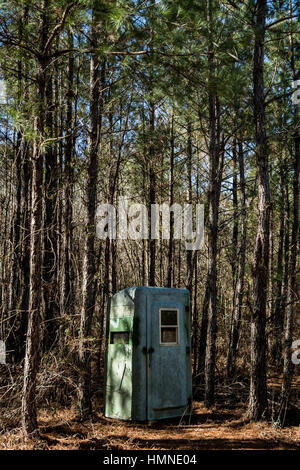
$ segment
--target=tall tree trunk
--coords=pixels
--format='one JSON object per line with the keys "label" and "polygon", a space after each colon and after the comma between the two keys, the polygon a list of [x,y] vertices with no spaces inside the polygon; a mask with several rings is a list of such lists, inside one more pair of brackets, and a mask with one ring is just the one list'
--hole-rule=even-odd
{"label": "tall tree trunk", "polygon": [[[73,160],[74,150],[73,108],[74,64],[74,59],[73,54],[70,54],[68,59],[67,82],[66,109],[66,134],[67,134],[64,151],[65,157],[64,200],[65,198],[64,211],[64,274],[63,297],[63,309],[64,313],[71,312],[74,305],[73,268],[72,263],[73,229],[73,196],[74,174],[74,164]],[[69,32],[69,45],[70,49],[73,49],[73,34]]]}
{"label": "tall tree trunk", "polygon": [[81,314],[80,331],[79,356],[79,363],[80,371],[78,401],[79,413],[83,418],[90,414],[92,410],[91,397],[91,353],[88,341],[91,331],[92,321],[95,308],[95,297],[96,293],[95,280],[95,265],[96,261],[95,244],[95,222],[97,190],[98,154],[99,149],[102,111],[101,110],[102,106],[101,94],[103,94],[104,66],[103,66],[100,75],[100,69],[99,56],[97,50],[99,43],[99,27],[100,23],[99,12],[95,9],[93,13],[91,36],[92,46],[90,65],[90,118],[88,145],[88,161],[86,195],[87,213],[86,237],[83,267],[83,281],[82,288],[83,302]]}
{"label": "tall tree trunk", "polygon": [[[45,308],[45,320],[44,343],[45,348],[48,349],[52,347],[57,338],[57,320],[59,311],[57,301],[57,296],[58,292],[57,283],[58,262],[57,257],[57,189],[57,169],[58,171],[56,146],[52,143],[45,149],[45,222],[44,245],[43,279],[44,283],[43,288]],[[53,127],[54,123],[54,115],[53,82],[50,76],[47,81],[46,90],[46,107],[45,120],[46,138],[54,139],[54,131]]]}
{"label": "tall tree trunk", "polygon": [[[238,232],[239,228],[238,213],[238,204],[237,181],[237,146],[236,137],[234,137],[232,147],[232,194],[233,216],[232,243],[230,264],[231,262],[232,276],[232,311],[229,334],[229,342],[228,355],[227,359],[229,358],[229,354],[231,351],[232,332],[233,320],[235,308],[237,292],[237,271],[238,261],[237,257],[238,247]],[[228,360],[227,362],[227,377],[228,375]]]}
{"label": "tall tree trunk", "polygon": [[[170,166],[169,183],[169,203],[170,207],[174,204],[174,171],[175,149],[174,124],[174,110],[172,110],[171,117],[170,142],[170,155],[169,162]],[[172,211],[170,214],[170,234],[168,250],[168,260],[167,283],[167,287],[173,287],[174,258],[174,215]]]}
{"label": "tall tree trunk", "polygon": [[11,269],[8,292],[8,318],[11,318],[10,322],[10,333],[7,339],[7,349],[12,351],[11,357],[16,361],[19,351],[19,339],[15,333],[15,324],[19,322],[19,312],[17,311],[19,295],[20,295],[20,273],[19,266],[20,262],[21,238],[21,214],[22,176],[21,178],[22,171],[21,160],[22,150],[21,133],[17,132],[15,164],[16,168],[16,194],[14,208],[14,213],[12,223],[11,258]]}
{"label": "tall tree trunk", "polygon": [[[281,216],[278,242],[277,264],[276,275],[275,300],[274,310],[271,318],[272,322],[271,326],[272,330],[270,349],[270,353],[271,359],[274,365],[279,364],[282,356],[282,337],[284,322],[284,316],[283,293],[283,255],[284,249],[285,227],[285,217]],[[281,208],[282,213],[284,213],[284,208],[286,197],[285,198],[286,185],[284,175],[284,166],[281,155],[280,168],[280,199],[279,203]]]}
{"label": "tall tree trunk", "polygon": [[[22,138],[22,134],[19,129],[17,133],[15,149],[15,166],[16,192],[12,225],[12,250],[11,269],[9,289],[8,309],[10,321],[10,332],[6,342],[7,350],[12,351],[11,357],[14,361],[18,361],[23,354],[23,347],[24,337],[21,333],[20,328],[22,321],[23,314],[19,311],[20,303],[19,299],[22,291],[22,281],[21,258],[22,246],[21,242],[22,234],[21,224],[22,214],[22,186],[24,182],[22,175],[22,166],[27,147],[27,143],[25,137]],[[25,67],[22,60],[20,58],[17,63],[18,75],[18,90],[17,101],[19,106],[23,98],[24,87],[22,74]],[[19,21],[18,28],[18,32],[19,40],[22,41],[23,35],[23,27],[27,22],[27,8],[25,8],[22,16]]]}
{"label": "tall tree trunk", "polygon": [[213,405],[215,398],[214,394],[215,374],[216,348],[217,310],[217,250],[218,228],[218,216],[220,188],[219,161],[220,150],[219,146],[220,138],[219,113],[218,99],[215,93],[214,79],[215,77],[215,65],[213,39],[213,4],[212,0],[207,0],[207,4],[208,40],[209,94],[208,93],[209,105],[209,205],[208,246],[208,266],[207,289],[207,331],[205,361],[205,404],[208,408]]}
{"label": "tall tree trunk", "polygon": [[[193,372],[194,376],[196,375],[198,370],[197,368],[199,356],[199,339],[198,341],[199,333],[199,329],[198,306],[198,251],[196,251],[194,255],[194,289],[193,301],[192,314],[192,343],[193,365]],[[196,187],[197,204],[199,203],[200,183],[199,166],[197,166]]]}
{"label": "tall tree trunk", "polygon": [[192,314],[192,351],[194,360],[193,363],[193,370],[194,376],[197,372],[198,349],[198,307],[197,303],[198,291],[198,251],[196,251],[194,255],[194,270],[195,274],[194,289],[193,297]]}
{"label": "tall tree trunk", "polygon": [[[149,214],[151,214],[151,209],[151,205],[156,203],[156,181],[155,164],[154,160],[155,156],[154,143],[155,116],[155,107],[153,102],[151,101],[149,106],[150,120],[149,118],[150,130],[150,135],[149,158]],[[156,240],[150,237],[149,242],[149,286],[156,286],[155,276],[156,272]],[[150,222],[151,220],[151,215],[150,216]]]}
{"label": "tall tree trunk", "polygon": [[[187,124],[187,184],[188,186],[187,191],[187,203],[192,205],[192,126],[189,118]],[[186,257],[187,274],[186,275],[186,287],[190,293],[190,305],[192,305],[192,298],[193,294],[192,290],[193,272],[193,254],[192,250],[187,250]]]}
{"label": "tall tree trunk", "polygon": [[41,318],[42,314],[41,310],[42,284],[42,237],[43,221],[42,217],[43,203],[43,166],[44,154],[43,156],[46,99],[47,71],[49,64],[48,57],[44,52],[47,41],[47,31],[48,27],[47,14],[47,0],[44,0],[41,7],[40,26],[40,49],[41,53],[37,58],[37,101],[39,104],[35,131],[39,137],[35,139],[32,160],[32,177],[30,251],[30,278],[29,311],[24,370],[24,381],[22,397],[22,426],[25,433],[34,433],[37,429],[36,388],[36,380],[40,362],[40,334]]}
{"label": "tall tree trunk", "polygon": [[243,146],[242,141],[239,141],[238,146],[239,171],[240,175],[240,188],[241,222],[240,243],[238,257],[237,278],[235,286],[236,290],[234,298],[233,312],[231,325],[230,338],[227,360],[227,377],[230,378],[235,374],[238,344],[240,335],[240,322],[241,318],[244,288],[245,263],[246,253],[246,234],[247,226],[246,228],[247,220],[246,195],[245,184],[244,161]]}
{"label": "tall tree trunk", "polygon": [[292,339],[294,318],[295,300],[297,289],[296,267],[297,263],[298,235],[299,237],[299,181],[300,159],[300,135],[297,128],[294,135],[294,165],[293,188],[293,220],[291,240],[289,269],[288,273],[287,304],[285,324],[284,347],[284,363],[282,389],[282,399],[288,404],[293,369],[291,345],[292,347]]}
{"label": "tall tree trunk", "polygon": [[29,143],[26,143],[24,149],[22,175],[22,225],[23,229],[22,246],[22,253],[20,262],[22,274],[20,301],[19,307],[21,312],[20,321],[16,335],[19,340],[20,345],[18,349],[18,355],[15,360],[24,359],[26,334],[27,329],[29,305],[30,279],[30,246],[31,248],[30,237],[31,224],[32,190],[31,184],[32,180],[32,163],[29,155],[31,150]]}
{"label": "tall tree trunk", "polygon": [[[205,363],[206,351],[207,325],[208,327],[208,284],[206,280],[205,290],[202,307],[202,313],[200,331],[199,339],[198,356],[197,374],[199,377],[199,382],[202,383],[204,382]],[[207,274],[207,280],[208,278],[208,272]]]}
{"label": "tall tree trunk", "polygon": [[37,427],[36,392],[36,378],[40,362],[40,332],[41,310],[41,239],[42,217],[42,188],[43,166],[42,155],[36,155],[32,163],[33,168],[32,179],[32,208],[31,231],[30,273],[30,292],[29,313],[24,370],[24,383],[22,399],[22,414],[23,430],[27,433],[31,433],[35,431]]}
{"label": "tall tree trunk", "polygon": [[[40,363],[40,334],[41,312],[42,280],[41,276],[42,256],[42,229],[43,227],[42,218],[43,176],[43,155],[40,148],[44,143],[36,140],[34,144],[34,148],[32,160],[32,178],[31,235],[30,258],[30,289],[28,327],[27,333],[24,372],[24,381],[22,399],[22,425],[25,433],[32,433],[36,431],[37,427],[36,392],[36,379]],[[46,82],[46,70],[47,64],[44,60],[38,63],[37,79],[39,108],[37,122],[37,132],[43,139],[45,117],[44,113]],[[45,10],[43,8],[41,22],[41,47],[45,44],[46,37],[45,18]]]}
{"label": "tall tree trunk", "polygon": [[[293,137],[294,145],[294,163],[293,168],[294,172],[293,179],[293,221],[291,238],[290,257],[287,285],[287,306],[285,324],[284,349],[284,363],[282,389],[282,398],[283,402],[288,403],[291,385],[293,369],[291,350],[294,318],[295,299],[296,295],[297,287],[296,269],[297,263],[297,255],[299,231],[299,181],[300,159],[300,135],[297,117],[298,111],[296,106],[294,116],[295,128]],[[291,68],[293,80],[297,78],[295,63],[295,54],[293,38],[290,34],[290,46]],[[291,0],[289,0],[289,10],[291,16],[294,8]]]}
{"label": "tall tree trunk", "polygon": [[258,170],[258,222],[253,265],[253,304],[251,322],[251,365],[249,407],[248,412],[250,419],[259,420],[267,416],[268,407],[267,398],[266,371],[266,338],[265,334],[266,316],[266,304],[268,281],[269,251],[270,196],[269,181],[269,173],[267,143],[265,124],[264,72],[264,53],[265,25],[267,10],[266,0],[257,0],[256,5],[254,58],[253,71],[255,136],[256,148],[256,161]]}
{"label": "tall tree trunk", "polygon": [[237,143],[235,137],[233,142],[232,157],[232,169],[233,175],[232,192],[233,214],[232,246],[231,262],[232,272],[233,294],[233,300],[232,305],[234,309],[236,293],[237,273],[237,258],[238,236],[239,227],[238,214],[238,203],[237,180]]}

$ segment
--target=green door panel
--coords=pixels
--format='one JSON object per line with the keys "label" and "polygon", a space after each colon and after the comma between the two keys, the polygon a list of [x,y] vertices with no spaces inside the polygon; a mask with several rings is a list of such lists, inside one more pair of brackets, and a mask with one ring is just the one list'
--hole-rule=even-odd
{"label": "green door panel", "polygon": [[[107,357],[106,374],[106,398],[105,415],[123,419],[131,419],[132,397],[132,334],[133,316],[127,316],[125,317],[115,316],[109,318],[109,328]],[[120,341],[123,333],[123,339],[128,340],[128,344],[113,343],[115,340]]]}

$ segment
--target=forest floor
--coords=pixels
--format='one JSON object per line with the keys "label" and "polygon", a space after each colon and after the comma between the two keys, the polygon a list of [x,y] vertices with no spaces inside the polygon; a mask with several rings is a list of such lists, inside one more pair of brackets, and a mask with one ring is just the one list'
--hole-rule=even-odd
{"label": "forest floor", "polygon": [[[34,440],[24,440],[20,429],[13,429],[0,435],[0,449],[15,449],[86,450],[179,450],[210,450],[233,449],[247,450],[280,449],[300,449],[300,417],[298,403],[300,388],[300,382],[299,377],[294,383],[293,389],[296,397],[296,407],[291,409],[286,415],[285,426],[280,428],[274,421],[255,423],[248,421],[245,416],[246,407],[243,403],[235,403],[230,399],[230,394],[226,393],[226,398],[211,410],[205,408],[202,401],[194,401],[193,415],[180,419],[176,419],[145,424],[140,424],[115,420],[104,418],[102,414],[96,412],[90,421],[79,422],[76,416],[75,409],[65,408],[57,410],[41,409],[39,415],[39,424],[40,436]],[[278,386],[278,381],[270,378],[269,385],[274,392]]]}

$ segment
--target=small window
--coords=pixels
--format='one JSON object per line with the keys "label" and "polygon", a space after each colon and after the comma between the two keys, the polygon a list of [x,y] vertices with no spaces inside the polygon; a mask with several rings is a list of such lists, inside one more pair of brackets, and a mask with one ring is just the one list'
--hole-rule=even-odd
{"label": "small window", "polygon": [[175,345],[179,344],[179,313],[178,309],[160,309],[160,345]]}
{"label": "small window", "polygon": [[110,344],[129,344],[129,333],[128,331],[124,332],[116,331],[118,332],[111,332],[110,335]]}

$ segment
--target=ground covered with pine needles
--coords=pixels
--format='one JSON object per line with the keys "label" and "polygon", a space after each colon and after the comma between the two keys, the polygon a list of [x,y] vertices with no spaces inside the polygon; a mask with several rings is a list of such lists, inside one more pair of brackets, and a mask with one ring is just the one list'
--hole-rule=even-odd
{"label": "ground covered with pine needles", "polygon": [[90,420],[82,422],[77,418],[75,406],[57,408],[53,406],[42,408],[39,413],[39,436],[34,439],[25,439],[20,427],[8,426],[0,435],[0,449],[34,449],[57,450],[167,450],[215,450],[226,449],[253,450],[272,449],[276,450],[285,449],[300,449],[300,410],[299,406],[300,390],[300,378],[295,378],[293,384],[293,396],[291,409],[282,411],[280,423],[276,413],[271,411],[276,409],[276,399],[277,393],[280,388],[280,377],[275,376],[269,379],[269,385],[271,417],[266,421],[257,423],[249,422],[246,416],[246,406],[244,400],[247,393],[247,387],[241,381],[228,385],[218,385],[217,390],[218,402],[213,409],[209,410],[204,407],[203,402],[198,400],[202,392],[200,387],[194,389],[195,400],[192,414],[183,418],[150,423],[132,423],[104,418],[101,409],[101,395],[95,398],[95,411]]}

